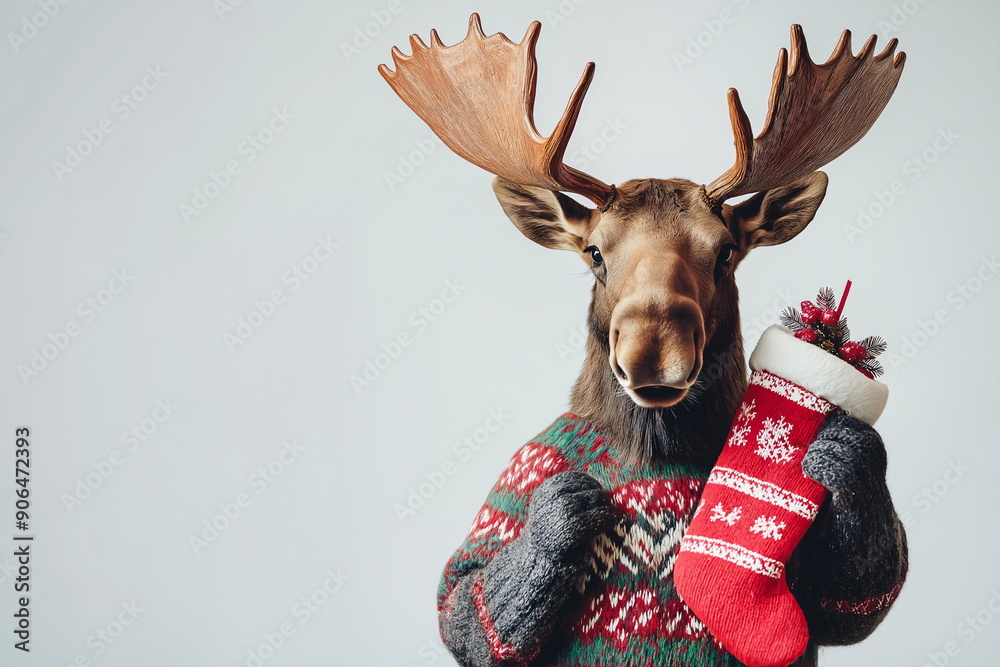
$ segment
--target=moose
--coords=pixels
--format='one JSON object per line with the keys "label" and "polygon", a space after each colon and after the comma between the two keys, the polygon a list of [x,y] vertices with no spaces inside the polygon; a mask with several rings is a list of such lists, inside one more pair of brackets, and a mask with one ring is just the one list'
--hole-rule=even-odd
{"label": "moose", "polygon": [[[735,164],[707,186],[683,179],[634,179],[614,186],[562,163],[595,68],[589,62],[553,132],[547,139],[536,131],[533,115],[540,23],[532,23],[520,44],[499,33],[487,36],[473,13],[466,38],[448,47],[432,29],[429,46],[413,34],[409,57],[393,47],[394,71],[382,64],[378,70],[399,97],[458,155],[495,175],[493,189],[504,212],[523,235],[544,247],[577,252],[594,275],[585,360],[566,413],[517,452],[489,494],[465,541],[445,567],[437,599],[441,637],[460,664],[479,667],[509,665],[740,665],[677,595],[671,576],[679,545],[748,384],[734,272],[750,249],[789,242],[811,222],[826,193],[828,178],[820,169],[859,141],[873,125],[896,88],[905,58],[894,39],[876,56],[873,35],[855,56],[846,30],[825,65],[811,61],[801,26],[791,26],[791,49],[779,51],[763,129],[755,136],[735,88],[727,96],[736,153]],[[907,540],[886,488],[886,450],[876,430],[845,413],[830,416],[805,456],[803,471],[831,493],[788,565],[787,580],[809,623],[809,647],[794,665],[816,665],[818,646],[856,643],[874,631],[897,596],[907,570]],[[565,193],[589,199],[591,208]],[[753,195],[732,205],[726,200]]]}

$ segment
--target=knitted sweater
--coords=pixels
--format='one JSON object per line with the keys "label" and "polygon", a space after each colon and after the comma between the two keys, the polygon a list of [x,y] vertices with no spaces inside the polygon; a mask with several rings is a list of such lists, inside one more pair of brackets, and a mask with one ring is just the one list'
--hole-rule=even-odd
{"label": "knitted sweater", "polygon": [[[517,452],[490,493],[466,540],[447,564],[439,587],[438,604],[442,638],[461,664],[475,667],[530,664],[534,667],[660,666],[737,667],[742,664],[727,652],[679,598],[674,587],[672,570],[682,536],[693,515],[711,467],[660,461],[634,465],[616,460],[606,438],[590,423],[568,412]],[[832,644],[857,642],[875,628],[898,593],[906,568],[906,542],[886,494],[880,502],[887,505],[864,517],[840,516],[840,525],[831,524],[831,508],[825,507],[788,565],[788,580],[808,619],[813,640],[795,667],[816,665],[816,639]],[[577,560],[549,557],[524,534],[533,492],[554,475],[568,471],[584,472],[605,488],[618,512],[613,528],[586,541]],[[828,563],[874,542],[879,545],[854,563]],[[810,569],[797,567],[800,560]]]}

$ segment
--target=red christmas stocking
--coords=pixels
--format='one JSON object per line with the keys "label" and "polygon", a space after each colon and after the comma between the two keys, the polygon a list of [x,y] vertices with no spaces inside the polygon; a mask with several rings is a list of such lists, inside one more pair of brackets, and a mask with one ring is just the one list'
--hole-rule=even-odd
{"label": "red christmas stocking", "polygon": [[786,667],[805,651],[808,641],[807,623],[785,580],[785,564],[813,520],[825,496],[825,488],[804,475],[800,463],[828,413],[840,406],[856,417],[873,424],[883,409],[887,395],[886,386],[868,378],[849,364],[818,347],[795,338],[786,328],[772,327],[765,331],[750,360],[752,376],[723,450],[705,486],[698,509],[682,541],[673,572],[678,594],[726,649],[750,667]]}

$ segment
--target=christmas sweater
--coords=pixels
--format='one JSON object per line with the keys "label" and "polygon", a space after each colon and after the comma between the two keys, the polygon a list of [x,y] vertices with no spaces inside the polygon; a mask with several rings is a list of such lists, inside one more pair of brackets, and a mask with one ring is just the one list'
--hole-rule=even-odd
{"label": "christmas sweater", "polygon": [[[738,667],[742,664],[724,649],[679,597],[673,584],[673,566],[685,531],[694,514],[712,465],[666,462],[624,463],[615,458],[613,447],[593,424],[568,412],[517,452],[501,475],[475,519],[468,537],[447,564],[438,590],[438,608],[443,640],[463,665],[530,665],[534,667],[670,667]],[[614,529],[595,537],[587,549],[582,567],[573,572],[573,587],[546,630],[547,637],[532,650],[519,649],[498,630],[485,599],[481,573],[497,556],[513,549],[526,524],[532,493],[549,478],[566,470],[590,474],[609,494],[621,517]],[[824,624],[827,614],[865,619],[870,614],[883,614],[896,596],[901,580],[892,572],[888,584],[876,581],[873,589],[882,593],[865,599],[812,599],[802,601],[811,626]],[[856,642],[849,617],[844,629],[834,621],[824,643]],[[817,647],[813,642],[793,666],[816,666]],[[510,601],[518,613],[530,614],[533,599]],[[790,562],[788,576],[794,593],[797,566]]]}

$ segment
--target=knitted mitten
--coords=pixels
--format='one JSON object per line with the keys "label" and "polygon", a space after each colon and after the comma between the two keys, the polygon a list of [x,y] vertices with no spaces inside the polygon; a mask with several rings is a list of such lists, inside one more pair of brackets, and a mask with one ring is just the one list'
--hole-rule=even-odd
{"label": "knitted mitten", "polygon": [[619,517],[608,493],[591,476],[578,472],[562,472],[546,480],[533,492],[523,533],[501,550],[486,567],[461,582],[453,595],[450,610],[441,616],[441,631],[446,644],[463,665],[479,667],[526,662],[536,655],[550,635],[559,610],[569,595],[583,567],[590,540],[597,535],[612,529]]}
{"label": "knitted mitten", "polygon": [[802,460],[828,414],[842,406],[875,421],[885,404],[886,388],[820,348],[798,340],[783,328],[773,327],[764,333],[749,362],[754,372],[724,448],[706,484],[701,504],[683,540],[673,574],[679,595],[726,648],[749,667],[785,667],[805,651],[809,638],[807,621],[786,580],[785,565],[813,521],[825,497],[826,487],[803,473]]}
{"label": "knitted mitten", "polygon": [[907,570],[907,544],[903,526],[894,510],[885,480],[887,463],[885,448],[878,433],[865,422],[838,412],[828,419],[802,461],[803,473],[830,490],[830,502],[801,543],[800,562],[809,564],[800,570],[795,594],[802,601],[813,641],[822,644],[852,644],[867,637],[885,616],[901,590]]}
{"label": "knitted mitten", "polygon": [[801,464],[804,474],[830,490],[833,507],[842,512],[850,512],[876,508],[883,512],[891,508],[891,503],[875,502],[871,496],[885,490],[887,459],[885,449],[877,432],[868,424],[841,411],[829,416],[806,453]]}

